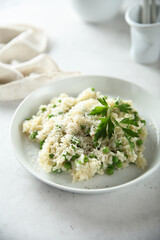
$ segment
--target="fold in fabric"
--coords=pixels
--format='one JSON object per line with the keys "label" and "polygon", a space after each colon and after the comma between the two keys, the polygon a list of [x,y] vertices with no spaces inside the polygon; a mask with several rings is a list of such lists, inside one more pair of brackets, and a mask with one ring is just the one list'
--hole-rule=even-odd
{"label": "fold in fabric", "polygon": [[79,75],[79,72],[68,73],[62,72],[57,65],[53,59],[47,54],[43,53],[46,49],[47,45],[47,38],[45,34],[42,30],[35,27],[28,26],[24,25],[10,25],[8,26],[0,26],[0,101],[9,101],[13,100],[22,99],[28,95],[31,92],[37,88],[52,81],[71,76]]}

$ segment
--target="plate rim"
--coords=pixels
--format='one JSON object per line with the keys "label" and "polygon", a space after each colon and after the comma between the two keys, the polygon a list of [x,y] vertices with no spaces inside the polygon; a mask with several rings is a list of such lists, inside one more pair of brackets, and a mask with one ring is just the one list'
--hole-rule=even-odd
{"label": "plate rim", "polygon": [[[160,161],[156,163],[157,164],[150,169],[134,179],[122,184],[116,186],[100,188],[98,189],[88,189],[74,188],[60,184],[52,182],[40,176],[33,171],[22,161],[15,148],[13,138],[14,138],[12,129],[16,115],[19,110],[28,99],[37,92],[46,87],[49,87],[50,85],[54,85],[55,82],[67,81],[67,79],[75,79],[88,77],[93,78],[97,77],[98,78],[108,78],[115,79],[130,85],[135,85],[133,86],[137,87],[143,91],[147,94],[153,99],[154,99],[160,103],[159,99],[155,98],[149,91],[135,83],[119,78],[106,75],[93,75],[87,74],[83,75],[84,74],[81,75],[68,77],[53,81],[36,89],[23,99],[18,106],[15,111],[12,117],[12,119],[10,125],[9,134],[10,132],[10,141],[12,149],[13,152],[16,157],[16,158],[21,165],[26,170],[33,176],[42,182],[58,189],[74,193],[89,194],[100,194],[122,189],[138,182],[142,180],[153,173],[154,172],[160,167]],[[157,146],[159,146],[159,132],[158,130],[157,137]],[[157,159],[158,155],[158,147],[157,149],[155,159]]]}

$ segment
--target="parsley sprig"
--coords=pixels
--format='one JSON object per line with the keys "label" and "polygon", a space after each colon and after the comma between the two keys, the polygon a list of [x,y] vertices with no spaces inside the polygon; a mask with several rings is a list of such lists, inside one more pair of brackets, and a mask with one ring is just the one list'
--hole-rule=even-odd
{"label": "parsley sprig", "polygon": [[[131,129],[130,126],[137,126],[138,128],[138,123],[139,119],[142,122],[137,115],[136,113],[133,118],[125,118],[119,122],[118,122],[113,118],[111,112],[112,114],[113,109],[118,108],[121,112],[128,113],[134,113],[131,107],[128,103],[122,103],[120,99],[118,99],[112,107],[109,107],[108,103],[107,103],[105,98],[104,97],[102,98],[98,98],[98,101],[103,105],[101,106],[97,106],[91,111],[90,115],[92,115],[103,116],[99,119],[100,123],[97,128],[94,137],[94,142],[97,142],[99,138],[105,139],[107,135],[109,139],[113,136],[115,128],[117,126],[121,128],[124,134],[124,135],[128,141],[132,151],[135,145],[131,140],[131,139],[135,137],[139,137],[139,134]],[[123,125],[125,124],[126,126]]]}

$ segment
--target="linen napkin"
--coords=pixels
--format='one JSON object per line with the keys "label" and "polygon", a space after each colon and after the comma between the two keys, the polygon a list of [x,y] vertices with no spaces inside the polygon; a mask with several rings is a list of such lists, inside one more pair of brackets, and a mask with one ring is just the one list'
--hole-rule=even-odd
{"label": "linen napkin", "polygon": [[25,97],[36,88],[41,86],[52,81],[71,76],[73,76],[80,74],[77,72],[70,73],[62,72],[52,58],[48,55],[43,53],[46,49],[47,45],[47,38],[45,34],[41,29],[34,27],[23,25],[10,25],[8,26],[0,26],[0,101],[8,101],[12,100],[21,99]]}

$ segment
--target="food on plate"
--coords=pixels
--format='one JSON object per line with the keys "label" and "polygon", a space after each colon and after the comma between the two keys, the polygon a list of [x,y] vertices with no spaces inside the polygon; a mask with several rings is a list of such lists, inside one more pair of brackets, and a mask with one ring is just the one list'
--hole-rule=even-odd
{"label": "food on plate", "polygon": [[40,146],[39,154],[37,159],[41,167],[48,173],[52,172],[55,173],[66,172],[72,176],[72,182],[86,180],[92,178],[95,174],[104,175],[102,174],[111,175],[118,170],[126,167],[130,164],[134,164],[139,168],[143,168],[147,165],[146,160],[143,155],[144,147],[144,142],[147,136],[146,123],[139,115],[135,108],[133,106],[131,100],[123,100],[119,98],[113,98],[102,95],[100,92],[96,92],[94,88],[88,88],[78,95],[78,97],[71,97],[64,93],[60,94],[60,96],[53,98],[48,105],[41,105],[36,115],[34,115],[23,122],[23,132],[28,134],[31,141],[38,141]]}

